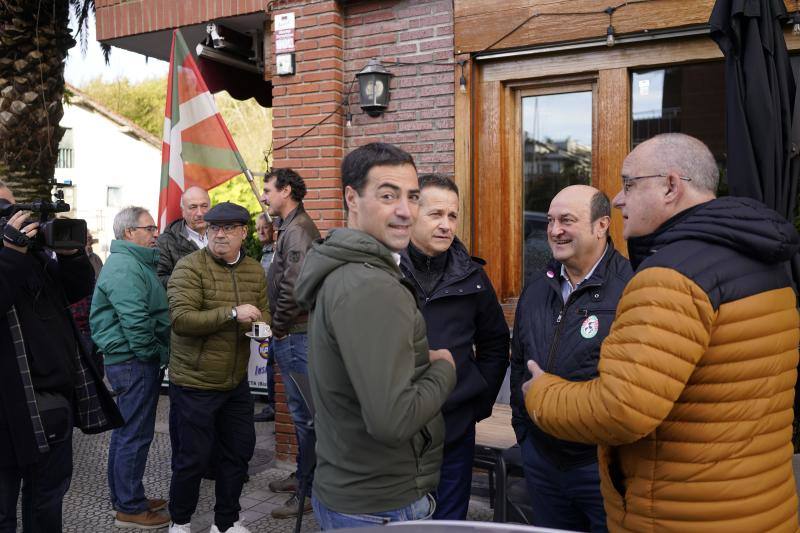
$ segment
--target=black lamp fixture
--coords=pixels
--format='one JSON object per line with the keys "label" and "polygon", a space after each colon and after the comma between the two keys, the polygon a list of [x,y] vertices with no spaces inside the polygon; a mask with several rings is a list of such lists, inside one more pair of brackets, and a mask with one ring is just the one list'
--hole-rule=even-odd
{"label": "black lamp fixture", "polygon": [[360,106],[370,117],[378,117],[384,112],[388,105],[389,99],[389,83],[390,79],[393,75],[384,67],[378,59],[371,59],[369,62],[356,76],[359,82],[360,90]]}

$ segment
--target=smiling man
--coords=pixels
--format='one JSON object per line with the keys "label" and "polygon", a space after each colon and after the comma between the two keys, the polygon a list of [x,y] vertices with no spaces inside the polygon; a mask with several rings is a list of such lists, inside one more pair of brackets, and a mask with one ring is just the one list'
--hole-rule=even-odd
{"label": "smiling man", "polygon": [[446,428],[444,453],[440,479],[436,492],[437,508],[433,518],[447,520],[465,520],[467,514],[470,494],[475,443],[475,423],[491,415],[493,406],[508,366],[509,329],[491,283],[483,268],[484,260],[471,256],[455,234],[459,215],[459,198],[456,183],[444,176],[429,173],[419,178],[420,196],[419,215],[412,229],[411,242],[401,255],[401,270],[416,289],[418,303],[426,322],[429,346],[436,348],[446,348],[451,351],[456,365],[458,378],[456,386],[442,408]]}
{"label": "smiling man", "polygon": [[315,244],[307,256],[296,289],[298,303],[311,310],[309,325],[309,374],[314,403],[318,459],[313,488],[313,507],[322,530],[367,526],[394,521],[429,518],[436,509],[432,494],[438,483],[444,435],[441,407],[456,382],[453,358],[447,349],[429,351],[424,318],[416,306],[415,296],[398,267],[400,252],[408,246],[411,228],[418,214],[420,189],[412,156],[395,146],[373,142],[348,153],[342,164],[342,180],[348,228],[333,230],[324,242]]}
{"label": "smiling man", "polygon": [[525,384],[527,410],[538,428],[560,438],[600,445],[598,456],[609,529],[616,531],[798,531],[798,505],[793,469],[792,418],[800,335],[796,302],[787,262],[798,251],[798,235],[791,223],[753,199],[730,197],[714,198],[720,173],[711,151],[699,140],[680,133],[661,134],[637,146],[625,159],[622,169],[622,190],[613,201],[624,217],[624,232],[635,274],[624,291],[612,329],[602,346],[597,377],[578,383],[567,381],[530,361],[533,378]]}
{"label": "smiling man", "polygon": [[609,330],[621,294],[632,273],[629,262],[615,250],[608,235],[610,219],[609,199],[597,189],[583,185],[565,187],[553,198],[547,215],[548,225],[547,236],[554,259],[543,271],[531,277],[521,296],[517,307],[512,346],[511,389],[512,422],[521,448],[525,477],[534,510],[534,522],[537,526],[580,531],[605,531],[606,522],[599,480],[596,446],[558,439],[543,432],[527,415],[520,388],[523,381],[530,377],[525,362],[533,360],[556,375],[571,381],[585,381],[596,376],[600,347]]}

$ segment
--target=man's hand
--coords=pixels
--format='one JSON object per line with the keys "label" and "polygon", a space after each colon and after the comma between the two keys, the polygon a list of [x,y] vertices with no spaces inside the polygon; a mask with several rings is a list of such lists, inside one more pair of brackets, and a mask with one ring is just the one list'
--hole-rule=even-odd
{"label": "man's hand", "polygon": [[450,351],[446,349],[440,349],[436,350],[429,350],[429,358],[430,364],[437,360],[444,360],[448,362],[455,368],[455,364],[452,355]]}
{"label": "man's hand", "polygon": [[250,304],[243,304],[236,307],[236,320],[240,323],[248,323],[256,321],[260,321],[262,317],[261,311],[256,307]]}
{"label": "man's hand", "polygon": [[544,374],[544,372],[535,361],[531,360],[527,361],[527,366],[532,375],[531,379],[523,383],[522,388],[523,396],[527,395],[527,393],[532,384],[536,380]]}
{"label": "man's hand", "polygon": [[[39,224],[38,222],[27,223],[21,230],[20,228],[28,219],[31,214],[31,211],[20,211],[16,213],[8,220],[7,225],[13,228],[28,236],[28,238],[32,239],[37,235]],[[12,243],[5,239],[3,239],[3,245],[8,248],[17,252],[24,254],[27,252],[27,246],[19,246]]]}

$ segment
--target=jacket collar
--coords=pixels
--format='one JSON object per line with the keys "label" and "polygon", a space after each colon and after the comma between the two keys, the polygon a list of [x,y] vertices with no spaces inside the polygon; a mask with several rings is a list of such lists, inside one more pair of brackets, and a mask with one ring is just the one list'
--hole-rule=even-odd
{"label": "jacket collar", "polygon": [[130,256],[139,262],[153,269],[157,268],[160,253],[158,248],[143,247],[126,240],[115,239],[111,241],[110,251],[112,254],[117,253]]}
{"label": "jacket collar", "polygon": [[[436,288],[437,290],[442,287],[459,281],[470,275],[478,269],[480,265],[484,263],[482,259],[471,257],[462,242],[456,237],[447,251],[436,258],[446,262],[443,275]],[[412,278],[415,269],[408,249],[412,246],[409,242],[409,248],[405,249],[400,252],[401,258],[400,266],[405,275],[411,274]]]}
{"label": "jacket collar", "polygon": [[627,240],[630,262],[634,271],[636,271],[641,263],[648,257],[656,252],[662,246],[667,243],[662,237],[669,232],[679,224],[705,205],[706,204],[699,204],[678,213],[663,223],[653,233],[644,236],[631,238]]}
{"label": "jacket collar", "polygon": [[290,212],[287,216],[282,222],[280,227],[277,231],[281,231],[287,228],[297,216],[301,213],[305,213],[304,205],[303,205],[302,200],[295,209]]}
{"label": "jacket collar", "polygon": [[[576,291],[589,286],[594,286],[602,284],[607,278],[607,273],[610,260],[614,253],[615,249],[613,242],[609,236],[607,243],[607,247],[604,254],[592,273],[579,284]],[[561,275],[562,263],[554,259],[548,263],[545,270],[546,276],[550,285],[560,294],[561,292]]]}
{"label": "jacket collar", "polygon": [[224,259],[218,258],[211,253],[207,246],[206,248],[203,249],[203,252],[207,254],[209,258],[218,264],[224,267],[230,268],[234,268],[238,266],[242,262],[246,256],[244,249],[240,249],[239,256],[236,262],[232,264],[227,263]]}

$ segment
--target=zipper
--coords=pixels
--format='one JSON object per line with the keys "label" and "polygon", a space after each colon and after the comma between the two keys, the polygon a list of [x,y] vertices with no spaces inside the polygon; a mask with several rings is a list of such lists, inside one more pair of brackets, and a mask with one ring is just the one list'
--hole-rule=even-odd
{"label": "zipper", "polygon": [[613,309],[591,309],[585,308],[583,309],[578,309],[577,312],[578,315],[582,315],[585,318],[589,316],[589,312],[594,313],[613,313],[617,310]]}
{"label": "zipper", "polygon": [[545,369],[544,370],[549,373],[551,372],[554,361],[556,349],[560,335],[563,323],[563,318],[570,299],[571,299],[571,294],[567,301],[562,306],[556,319],[556,329],[553,340],[551,344]]}
{"label": "zipper", "polygon": [[[564,321],[564,317],[567,308],[574,299],[575,296],[591,288],[599,287],[603,284],[597,283],[593,284],[584,286],[580,286],[568,296],[567,301],[563,303],[563,304],[556,319],[556,331],[548,353],[547,363],[543,371],[550,373],[552,370],[556,353],[556,350],[560,336]],[[582,309],[578,309],[578,313],[580,313]],[[582,310],[586,312],[588,310]]]}
{"label": "zipper", "polygon": [[[233,361],[233,365],[231,369],[231,380],[232,386],[236,387],[235,378],[235,372],[239,356],[240,335],[238,318],[234,319],[235,337],[236,341],[235,344],[235,351]],[[231,267],[230,271],[233,283],[236,306],[240,305],[238,287],[236,280],[235,267]]]}

